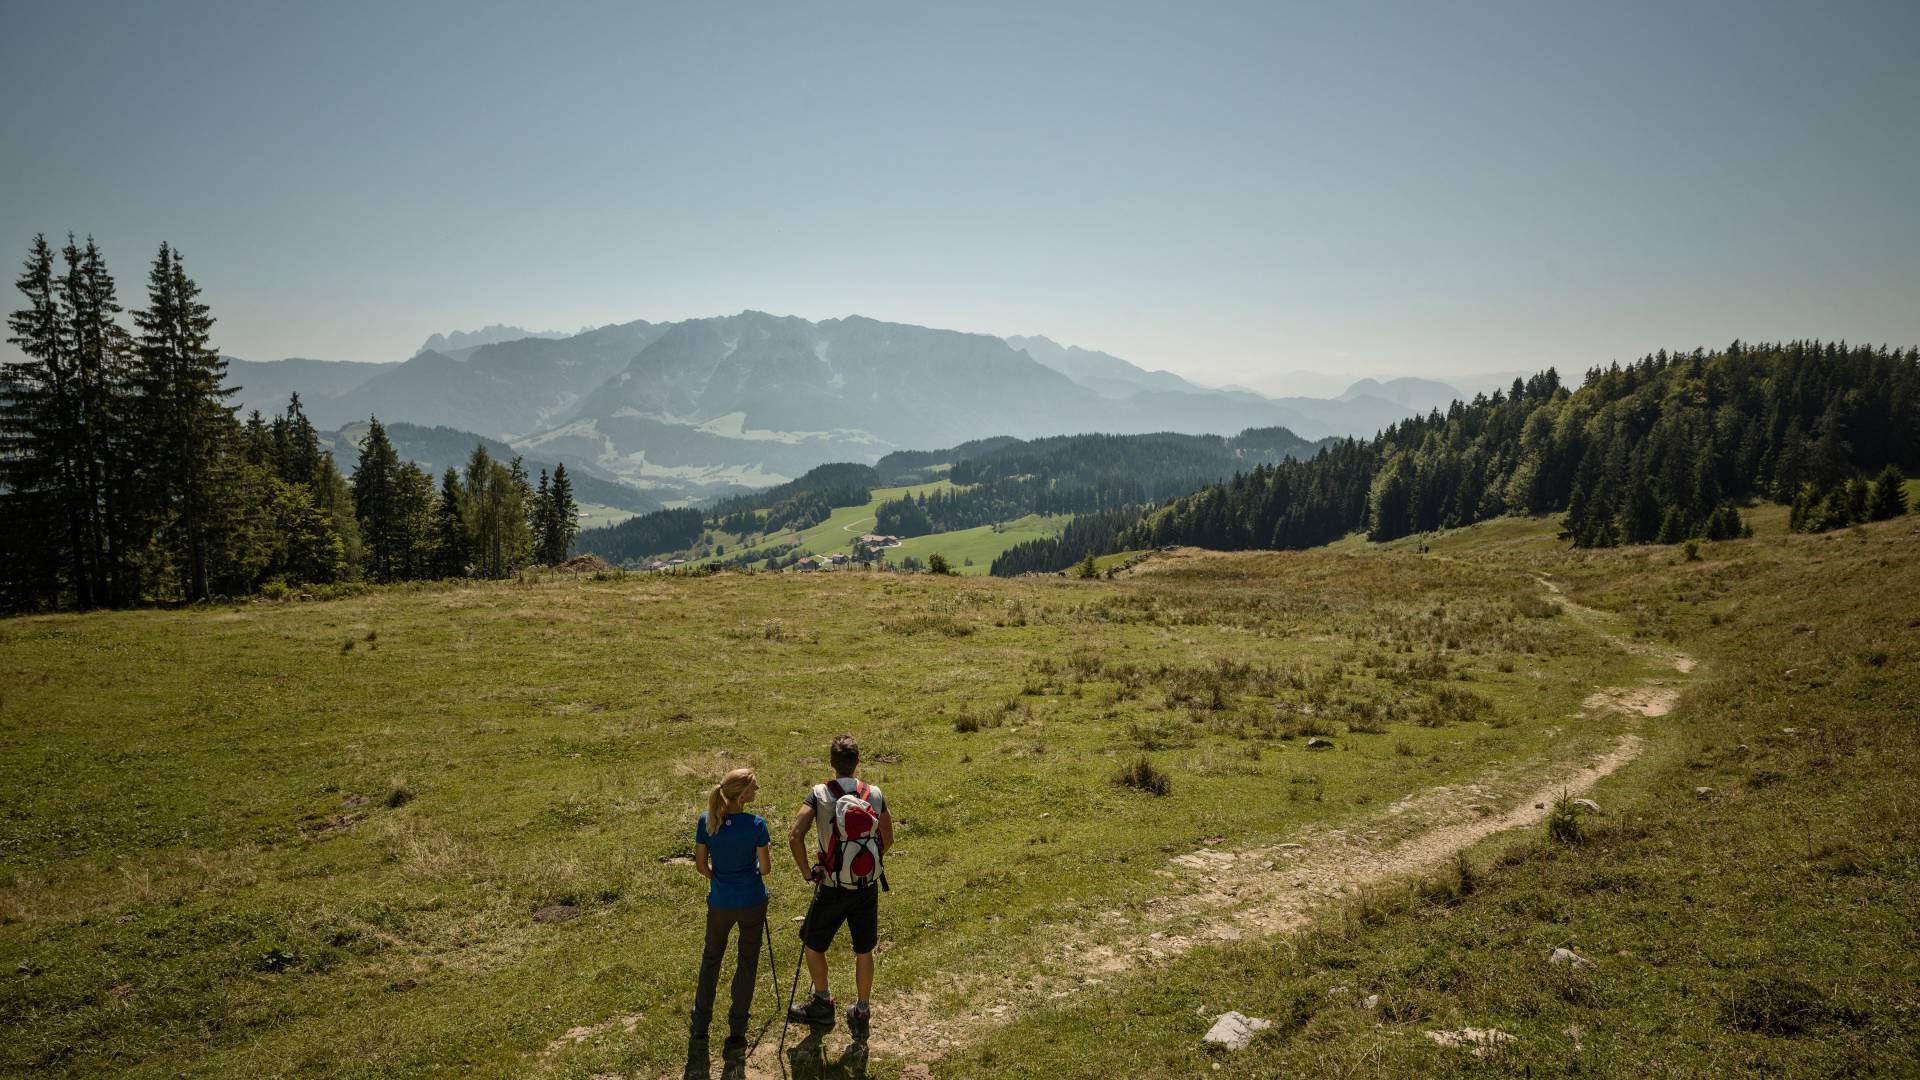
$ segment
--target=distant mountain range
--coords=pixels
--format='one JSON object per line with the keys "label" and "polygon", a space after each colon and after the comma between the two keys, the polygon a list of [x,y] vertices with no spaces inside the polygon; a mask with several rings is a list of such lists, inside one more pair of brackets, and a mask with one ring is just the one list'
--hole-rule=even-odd
{"label": "distant mountain range", "polygon": [[400,365],[396,363],[378,363],[330,361],[296,358],[267,362],[256,362],[225,356],[228,365],[227,383],[239,389],[229,403],[237,406],[241,419],[257,409],[263,416],[271,416],[283,411],[293,393],[300,393],[304,410],[311,416],[315,405],[335,398]]}
{"label": "distant mountain range", "polygon": [[474,331],[453,331],[445,334],[435,333],[423,343],[418,352],[438,352],[452,354],[486,345],[532,338],[561,339],[574,335],[563,331],[532,331],[519,327],[500,324],[493,324]]}
{"label": "distant mountain range", "polygon": [[1026,438],[1087,432],[1130,434],[1162,431],[1229,435],[1251,428],[1284,427],[1306,439],[1371,433],[1410,414],[1448,405],[1459,394],[1446,384],[1421,379],[1360,380],[1338,398],[1270,398],[1248,390],[1201,387],[1167,371],[1147,371],[1120,358],[1038,337],[1001,338],[851,317],[819,321],[748,311],[736,315],[669,323],[629,322],[566,335],[525,335],[511,326],[435,335],[410,360],[389,364],[229,360],[241,408],[276,413],[296,389],[316,426],[331,430],[377,417],[496,439],[534,460],[567,463],[570,471],[629,485],[661,500],[694,499],[782,482],[830,460],[873,463],[891,451],[953,445],[998,434]]}
{"label": "distant mountain range", "polygon": [[[429,427],[399,421],[382,424],[399,458],[418,464],[437,479],[446,468],[462,469],[476,445],[482,445],[496,461],[509,461],[517,452],[505,443],[471,432],[438,426]],[[569,470],[575,497],[581,502],[599,504],[638,514],[662,509],[662,501],[653,495],[616,482]],[[369,429],[369,421],[358,421],[337,430],[319,433],[323,448],[331,452],[340,471],[350,474],[358,467],[360,448]],[[557,463],[536,457],[523,456],[523,466],[530,475],[536,475],[543,469],[551,473]]]}

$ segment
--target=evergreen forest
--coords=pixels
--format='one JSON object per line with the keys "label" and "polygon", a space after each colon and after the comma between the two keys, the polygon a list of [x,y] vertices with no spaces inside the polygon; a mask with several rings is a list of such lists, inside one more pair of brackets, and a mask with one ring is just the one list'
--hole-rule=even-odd
{"label": "evergreen forest", "polygon": [[1906,512],[1902,478],[1920,467],[1920,351],[1813,341],[1752,345],[1736,342],[1720,352],[1655,353],[1630,364],[1591,369],[1578,391],[1565,388],[1552,368],[1503,390],[1390,426],[1372,440],[1343,440],[1307,460],[1260,465],[1227,481],[1145,510],[1126,528],[1096,527],[1012,548],[993,565],[996,574],[1063,569],[1094,553],[1183,544],[1223,550],[1312,547],[1360,530],[1376,542],[1461,526],[1510,513],[1563,515],[1563,536],[1579,548],[1729,538],[1745,530],[1739,507],[1760,499],[1791,505],[1794,528],[1817,531]]}
{"label": "evergreen forest", "polygon": [[378,419],[371,421],[352,475],[342,476],[295,394],[277,417],[236,417],[223,358],[211,344],[213,318],[178,251],[163,243],[150,266],[145,306],[126,313],[103,254],[91,238],[54,249],[43,235],[34,238],[17,284],[26,304],[9,316],[10,338],[26,359],[0,367],[0,610],[35,611],[195,601],[257,593],[277,595],[298,587],[466,576],[504,578],[531,564],[563,561],[577,531],[577,507],[564,465],[530,479],[518,457],[503,463],[477,445],[462,470],[448,469],[439,481],[398,455]]}

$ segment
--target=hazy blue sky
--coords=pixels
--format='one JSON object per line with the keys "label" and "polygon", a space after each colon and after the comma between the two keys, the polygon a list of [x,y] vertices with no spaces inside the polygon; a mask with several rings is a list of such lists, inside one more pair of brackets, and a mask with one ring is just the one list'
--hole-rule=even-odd
{"label": "hazy blue sky", "polygon": [[177,244],[215,309],[222,349],[249,358],[403,359],[428,333],[503,321],[539,329],[763,310],[820,318],[851,314],[1000,334],[1039,333],[1207,380],[1253,383],[1290,368],[1377,375],[1585,365],[1665,347],[1802,335],[1920,344],[1920,3],[1262,4],[549,4],[491,11],[474,4],[5,2],[0,48],[0,235],[15,267],[34,231],[95,233],[132,299],[160,240]]}

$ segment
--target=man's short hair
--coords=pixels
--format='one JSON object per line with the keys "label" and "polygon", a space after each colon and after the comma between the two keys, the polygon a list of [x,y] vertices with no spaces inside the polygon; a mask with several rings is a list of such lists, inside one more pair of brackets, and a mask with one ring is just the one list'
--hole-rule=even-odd
{"label": "man's short hair", "polygon": [[859,750],[857,742],[851,734],[840,734],[833,739],[830,749],[830,761],[837,774],[844,776],[852,775],[858,766],[859,758]]}

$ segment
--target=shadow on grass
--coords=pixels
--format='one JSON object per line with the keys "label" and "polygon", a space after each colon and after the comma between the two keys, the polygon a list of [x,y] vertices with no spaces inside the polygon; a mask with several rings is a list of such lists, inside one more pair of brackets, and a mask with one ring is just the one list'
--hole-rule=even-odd
{"label": "shadow on grass", "polygon": [[824,1040],[831,1027],[813,1027],[802,1040],[786,1052],[793,1080],[866,1080],[869,1048],[864,1040],[851,1042],[836,1059],[829,1061]]}

